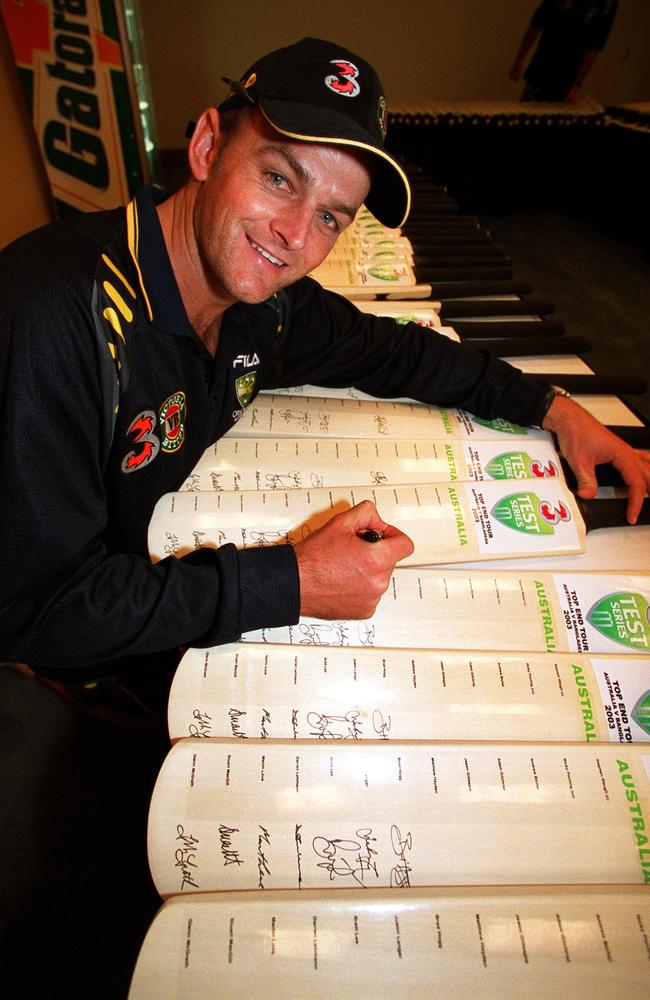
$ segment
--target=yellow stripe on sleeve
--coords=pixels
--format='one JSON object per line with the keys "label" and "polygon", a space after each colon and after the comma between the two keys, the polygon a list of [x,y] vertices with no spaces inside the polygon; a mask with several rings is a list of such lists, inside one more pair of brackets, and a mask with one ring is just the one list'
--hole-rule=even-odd
{"label": "yellow stripe on sleeve", "polygon": [[138,261],[138,223],[135,202],[132,200],[127,207],[127,237],[129,250],[138,274],[139,283],[148,313],[149,320],[153,321],[153,314],[149,300],[147,295]]}
{"label": "yellow stripe on sleeve", "polygon": [[102,254],[102,259],[107,265],[122,282],[130,294],[135,300],[136,294],[128,281],[112,261],[104,254]]}
{"label": "yellow stripe on sleeve", "polygon": [[112,307],[106,307],[103,311],[103,316],[110,324],[113,329],[121,339],[126,346],[126,341],[122,331],[120,321],[118,315]]}
{"label": "yellow stripe on sleeve", "polygon": [[109,281],[104,281],[103,286],[104,290],[115,305],[125,320],[130,323],[133,319],[133,313],[132,311],[115,287]]}

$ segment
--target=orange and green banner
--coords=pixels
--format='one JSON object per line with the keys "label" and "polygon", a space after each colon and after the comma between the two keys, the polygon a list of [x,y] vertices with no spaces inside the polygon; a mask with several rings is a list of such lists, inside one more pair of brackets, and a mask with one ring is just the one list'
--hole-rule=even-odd
{"label": "orange and green banner", "polygon": [[140,138],[139,117],[129,84],[130,55],[118,0],[0,0],[0,12],[5,23],[59,215],[109,208],[126,203],[134,192],[149,176]]}

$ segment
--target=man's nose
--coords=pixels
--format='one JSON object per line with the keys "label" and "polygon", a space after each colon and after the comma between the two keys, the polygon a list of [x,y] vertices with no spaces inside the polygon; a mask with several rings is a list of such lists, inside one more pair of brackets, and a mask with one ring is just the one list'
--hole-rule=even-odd
{"label": "man's nose", "polygon": [[297,250],[302,249],[305,245],[313,217],[313,207],[305,201],[300,201],[287,206],[282,212],[277,214],[272,222],[272,228],[275,234],[284,244],[288,249]]}

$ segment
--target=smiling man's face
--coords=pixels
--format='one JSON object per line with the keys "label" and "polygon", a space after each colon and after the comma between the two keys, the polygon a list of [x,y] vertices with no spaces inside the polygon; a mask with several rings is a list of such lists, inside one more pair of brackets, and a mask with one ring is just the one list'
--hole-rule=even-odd
{"label": "smiling man's face", "polygon": [[204,272],[214,294],[226,304],[242,301],[250,303],[261,302],[281,288],[298,280],[321,263],[333,246],[339,233],[349,224],[368,193],[371,177],[362,155],[350,147],[287,140],[267,123],[260,111],[249,111],[225,143],[217,141],[212,165],[196,196],[193,222],[196,243]]}

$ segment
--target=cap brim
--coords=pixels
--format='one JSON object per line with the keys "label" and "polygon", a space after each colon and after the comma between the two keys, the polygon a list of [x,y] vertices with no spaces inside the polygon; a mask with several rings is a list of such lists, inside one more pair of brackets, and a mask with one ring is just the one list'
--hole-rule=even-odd
{"label": "cap brim", "polygon": [[409,213],[411,198],[410,186],[406,175],[398,163],[382,149],[375,145],[370,135],[348,118],[326,108],[316,108],[312,105],[262,98],[258,98],[258,106],[269,123],[274,129],[287,137],[298,141],[326,143],[336,145],[351,146],[371,154],[373,158],[373,176],[369,193],[365,203],[369,211],[384,225],[390,228],[399,228],[405,221]]}

